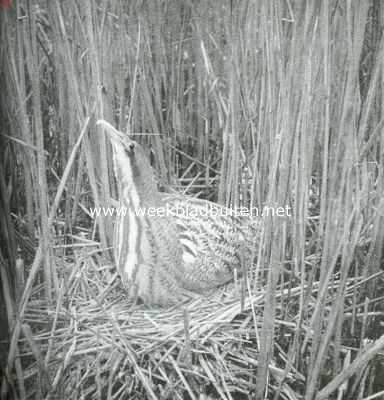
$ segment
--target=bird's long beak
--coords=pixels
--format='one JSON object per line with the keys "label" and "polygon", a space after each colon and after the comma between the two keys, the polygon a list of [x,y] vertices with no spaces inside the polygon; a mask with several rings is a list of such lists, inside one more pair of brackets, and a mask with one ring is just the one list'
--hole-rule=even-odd
{"label": "bird's long beak", "polygon": [[101,119],[96,122],[96,125],[101,126],[105,131],[108,135],[113,145],[121,145],[123,142],[125,138],[125,140],[127,139],[125,135],[121,132],[114,128],[111,124],[104,120]]}
{"label": "bird's long beak", "polygon": [[132,185],[133,180],[132,177],[131,165],[129,157],[127,150],[129,151],[130,139],[126,135],[114,128],[111,124],[104,120],[101,119],[96,122],[96,125],[102,127],[109,138],[111,142],[113,150],[113,160],[115,176],[117,181],[119,185],[126,186]]}

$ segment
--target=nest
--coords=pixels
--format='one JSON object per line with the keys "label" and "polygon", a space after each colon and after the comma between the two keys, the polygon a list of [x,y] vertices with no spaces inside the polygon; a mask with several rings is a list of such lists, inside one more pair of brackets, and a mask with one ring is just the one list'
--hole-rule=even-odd
{"label": "nest", "polygon": [[[260,344],[261,326],[266,293],[264,289],[251,288],[248,282],[245,295],[241,295],[241,285],[232,285],[208,297],[200,297],[187,304],[181,304],[170,309],[152,308],[130,301],[112,265],[107,264],[94,255],[85,255],[77,258],[76,263],[65,263],[56,301],[49,305],[41,300],[40,287],[36,289],[28,304],[25,314],[25,322],[30,328],[35,351],[30,351],[31,340],[21,340],[22,360],[25,370],[26,387],[40,398],[55,399],[148,399],[247,399],[255,390]],[[270,363],[268,380],[269,390],[275,394],[278,390],[280,398],[299,399],[298,388],[303,387],[304,376],[292,367],[288,350],[290,341],[294,337],[301,290],[299,284],[296,289],[291,286],[289,290],[289,306],[277,307],[274,329],[276,336],[283,329],[284,333],[276,340]],[[288,291],[282,287],[277,296],[277,304],[282,303]]]}

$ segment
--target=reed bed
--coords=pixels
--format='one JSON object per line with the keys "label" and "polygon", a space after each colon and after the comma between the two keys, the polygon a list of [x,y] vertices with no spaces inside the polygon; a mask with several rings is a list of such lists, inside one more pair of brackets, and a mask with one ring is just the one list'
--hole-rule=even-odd
{"label": "reed bed", "polygon": [[[1,398],[172,399],[374,399],[384,392],[381,376],[382,362],[384,203],[384,152],[382,98],[383,80],[383,5],[377,1],[332,0],[320,2],[299,0],[190,2],[174,1],[21,0],[0,5],[1,142],[0,209],[2,324],[8,334],[3,336]],[[162,191],[181,191],[232,207],[288,206],[291,216],[261,218],[255,263],[248,266],[248,275],[216,293],[170,309],[153,309],[128,300],[111,261],[112,218],[92,217],[89,208],[114,206],[117,195],[109,144],[95,123],[101,117],[142,142],[153,162]]]}

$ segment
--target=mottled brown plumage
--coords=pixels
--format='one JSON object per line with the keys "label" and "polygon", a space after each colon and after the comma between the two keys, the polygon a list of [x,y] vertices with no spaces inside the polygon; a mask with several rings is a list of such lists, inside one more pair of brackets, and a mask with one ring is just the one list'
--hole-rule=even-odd
{"label": "mottled brown plumage", "polygon": [[[252,248],[256,242],[256,232],[254,224],[247,218],[231,215],[228,209],[217,204],[183,195],[175,195],[159,193],[153,171],[141,146],[127,136],[118,131],[105,121],[101,120],[97,123],[104,128],[112,142],[115,174],[119,187],[120,207],[126,207],[126,214],[118,216],[115,223],[114,248],[115,259],[119,273],[130,294],[136,294],[147,303],[163,305],[172,304],[200,294],[206,294],[233,279],[235,269],[241,274],[241,259],[249,263]],[[150,214],[149,210],[155,211]]]}

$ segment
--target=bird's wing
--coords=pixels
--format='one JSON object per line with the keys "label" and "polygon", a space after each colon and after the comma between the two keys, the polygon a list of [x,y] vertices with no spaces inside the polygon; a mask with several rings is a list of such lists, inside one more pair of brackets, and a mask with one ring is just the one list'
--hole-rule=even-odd
{"label": "bird's wing", "polygon": [[236,216],[231,210],[215,203],[185,196],[165,195],[163,199],[177,229],[182,252],[182,260],[186,270],[185,287],[196,291],[212,288],[232,280],[235,270],[241,272],[243,256],[251,251],[252,244],[255,240],[252,223],[248,218]]}

